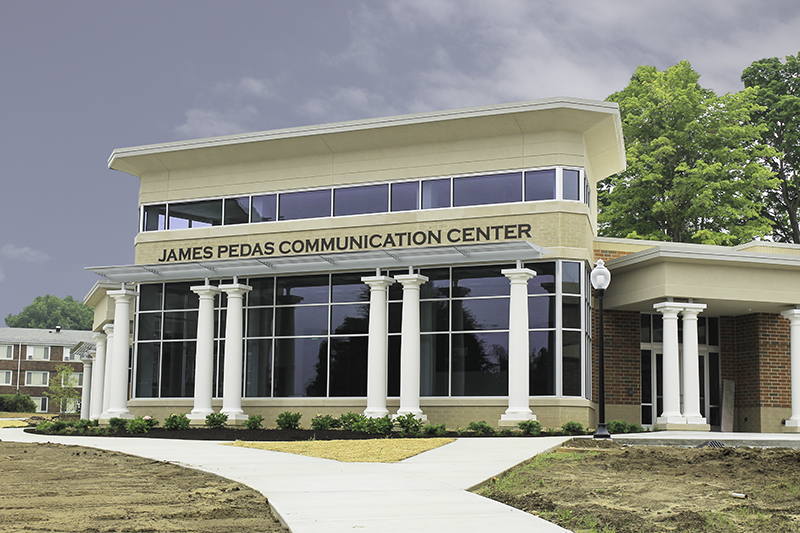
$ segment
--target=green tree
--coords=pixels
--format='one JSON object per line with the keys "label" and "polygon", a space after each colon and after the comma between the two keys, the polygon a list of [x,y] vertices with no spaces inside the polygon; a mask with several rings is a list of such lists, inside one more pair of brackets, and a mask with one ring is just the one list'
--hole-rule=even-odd
{"label": "green tree", "polygon": [[626,88],[609,96],[608,100],[619,103],[627,155],[627,170],[602,181],[598,200],[600,205],[599,226],[600,235],[666,241],[732,245],[764,236],[771,231],[770,221],[762,214],[762,192],[771,185],[771,174],[758,160],[770,151],[758,143],[762,127],[752,123],[751,116],[758,109],[753,88],[720,96],[698,84],[699,76],[685,60],[662,72],[651,66],[639,66]]}
{"label": "green tree", "polygon": [[49,389],[44,393],[59,407],[59,412],[65,412],[70,404],[76,402],[81,398],[81,393],[77,390],[78,380],[73,374],[73,367],[66,365],[58,365],[56,368],[56,374],[54,378],[50,379]]}
{"label": "green tree", "polygon": [[776,150],[762,161],[774,174],[777,183],[774,188],[767,191],[764,213],[773,223],[773,236],[777,241],[800,243],[800,153],[800,52],[795,56],[787,56],[784,63],[778,58],[762,59],[754,62],[742,72],[744,86],[755,90],[762,109],[754,113],[754,119],[766,128],[764,142]]}
{"label": "green tree", "polygon": [[6,326],[11,327],[40,328],[40,329],[53,328],[60,325],[63,329],[76,330],[91,330],[94,316],[93,308],[75,300],[70,295],[62,299],[52,295],[36,296],[33,302],[16,315],[9,314],[5,320]]}

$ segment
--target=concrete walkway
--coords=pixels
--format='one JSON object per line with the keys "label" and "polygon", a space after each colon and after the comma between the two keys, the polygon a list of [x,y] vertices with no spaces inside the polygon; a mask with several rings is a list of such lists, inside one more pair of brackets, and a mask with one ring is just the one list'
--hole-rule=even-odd
{"label": "concrete walkway", "polygon": [[266,496],[278,516],[295,533],[380,532],[481,532],[492,531],[538,533],[555,533],[567,530],[529,514],[466,491],[472,487],[538,454],[556,448],[569,438],[556,437],[536,438],[466,438],[395,464],[367,463],[345,463],[276,452],[226,446],[218,442],[169,440],[163,439],[42,436],[25,433],[20,428],[2,428],[0,432],[0,440],[22,442],[50,442],[99,448],[168,462],[216,474],[250,486]]}

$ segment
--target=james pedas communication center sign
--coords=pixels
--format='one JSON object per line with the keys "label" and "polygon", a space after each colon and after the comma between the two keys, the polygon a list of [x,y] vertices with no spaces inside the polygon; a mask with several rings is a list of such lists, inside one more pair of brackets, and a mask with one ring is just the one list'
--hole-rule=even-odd
{"label": "james pedas communication center sign", "polygon": [[511,224],[463,227],[444,229],[433,229],[398,232],[372,233],[357,235],[326,236],[275,240],[268,240],[253,243],[221,242],[196,246],[179,246],[161,249],[156,262],[163,263],[222,259],[261,257],[270,257],[316,253],[340,252],[451,244],[504,241],[531,238],[531,225],[526,223]]}

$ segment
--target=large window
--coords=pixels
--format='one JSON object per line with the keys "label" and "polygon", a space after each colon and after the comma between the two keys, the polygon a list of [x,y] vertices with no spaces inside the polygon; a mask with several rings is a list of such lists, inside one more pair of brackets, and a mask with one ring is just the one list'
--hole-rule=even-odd
{"label": "large window", "polygon": [[[370,288],[360,280],[374,272],[339,273],[242,279],[254,289],[246,295],[244,310],[244,366],[243,387],[244,397],[365,397],[366,389]],[[513,265],[422,268],[421,273],[430,279],[420,287],[421,396],[506,396],[508,391],[508,348],[510,282],[500,271]],[[538,274],[529,281],[530,394],[534,396],[584,396],[588,393],[588,348],[588,288],[585,266],[582,262],[550,261],[526,264]],[[141,284],[136,324],[135,393],[136,397],[189,397],[193,395],[198,301],[187,283]],[[388,395],[399,396],[400,339],[402,316],[402,285],[397,282],[388,288]],[[214,395],[221,396],[226,303],[222,294],[216,298]],[[407,274],[401,270],[387,275]]]}
{"label": "large window", "polygon": [[49,372],[43,371],[27,371],[25,377],[25,384],[28,386],[42,386],[46,387],[49,386]]}
{"label": "large window", "polygon": [[0,345],[0,359],[14,359],[14,349],[12,345]]}
{"label": "large window", "polygon": [[3,370],[5,371],[0,371],[0,385],[11,385],[12,383],[12,371],[10,370]]}
{"label": "large window", "polygon": [[153,231],[266,222],[393,212],[533,201],[566,200],[590,203],[588,182],[582,169],[557,167],[477,175],[443,177],[387,183],[280,192],[268,194],[144,205],[141,209],[141,231]]}
{"label": "large window", "polygon": [[26,358],[29,360],[50,360],[50,346],[26,346]]}

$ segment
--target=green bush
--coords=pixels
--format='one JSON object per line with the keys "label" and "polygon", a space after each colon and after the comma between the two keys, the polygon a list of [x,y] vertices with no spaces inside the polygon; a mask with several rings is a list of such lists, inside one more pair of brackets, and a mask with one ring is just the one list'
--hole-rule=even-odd
{"label": "green bush", "polygon": [[344,430],[351,431],[356,431],[355,427],[364,416],[363,414],[357,413],[349,412],[340,416],[339,421],[340,425]]}
{"label": "green bush", "polygon": [[486,435],[492,435],[495,433],[495,429],[486,422],[484,420],[479,422],[472,422],[467,426],[467,430],[473,432],[477,435],[481,436]]}
{"label": "green bush", "polygon": [[263,416],[259,415],[249,415],[247,419],[244,424],[246,429],[253,430],[262,429]]}
{"label": "green bush", "polygon": [[117,431],[125,429],[127,425],[128,421],[122,418],[115,417],[110,419],[109,420],[109,425],[113,431]]}
{"label": "green bush", "polygon": [[311,424],[311,428],[315,430],[325,430],[338,428],[341,422],[334,417],[330,415],[322,415],[318,414],[312,419]]}
{"label": "green bush", "polygon": [[165,418],[164,427],[167,430],[185,430],[189,429],[190,425],[190,421],[185,414],[171,414]]}
{"label": "green bush", "polygon": [[146,415],[141,418],[148,424],[149,429],[150,428],[156,427],[159,425],[159,421],[156,419],[148,415]]}
{"label": "green bush", "polygon": [[300,420],[302,417],[302,413],[293,413],[289,411],[286,411],[279,414],[276,420],[276,424],[279,429],[284,430],[288,430],[299,429],[300,425]]}
{"label": "green bush", "polygon": [[0,411],[6,412],[25,413],[32,413],[36,412],[37,408],[36,404],[29,395],[17,394],[11,394],[9,395],[0,395]]}
{"label": "green bush", "polygon": [[223,413],[209,413],[205,418],[205,426],[209,428],[222,428],[225,426],[228,419],[228,415]]}
{"label": "green bush", "polygon": [[395,423],[399,426],[401,437],[418,436],[422,433],[423,420],[417,419],[413,413],[408,413],[405,415],[399,416],[395,419]]}
{"label": "green bush", "polygon": [[581,423],[573,421],[569,421],[560,428],[564,431],[563,432],[569,435],[580,435],[585,433],[583,425]]}
{"label": "green bush", "polygon": [[150,427],[149,422],[142,417],[139,416],[131,420],[127,423],[126,429],[129,434],[142,434],[147,433]]}
{"label": "green bush", "polygon": [[641,432],[645,431],[643,427],[637,423],[629,423],[625,421],[621,420],[612,420],[606,423],[606,427],[609,433],[615,434],[624,433],[632,433]]}
{"label": "green bush", "polygon": [[92,420],[82,419],[75,422],[74,425],[75,428],[80,430],[85,433],[87,429],[91,427],[98,427],[98,420]]}
{"label": "green bush", "polygon": [[515,429],[508,427],[504,427],[499,430],[498,435],[504,437],[508,437],[517,436],[519,435],[519,431]]}
{"label": "green bush", "polygon": [[372,418],[362,415],[355,427],[355,430],[363,433],[381,435],[387,435],[391,433],[394,427],[394,420],[388,415],[378,418]]}
{"label": "green bush", "polygon": [[535,436],[540,435],[542,431],[542,427],[541,423],[536,420],[525,420],[518,423],[518,428],[522,431],[524,435]]}
{"label": "green bush", "polygon": [[426,436],[443,436],[447,433],[446,426],[443,422],[442,424],[438,424],[434,425],[430,424],[426,425],[422,428],[423,432]]}

